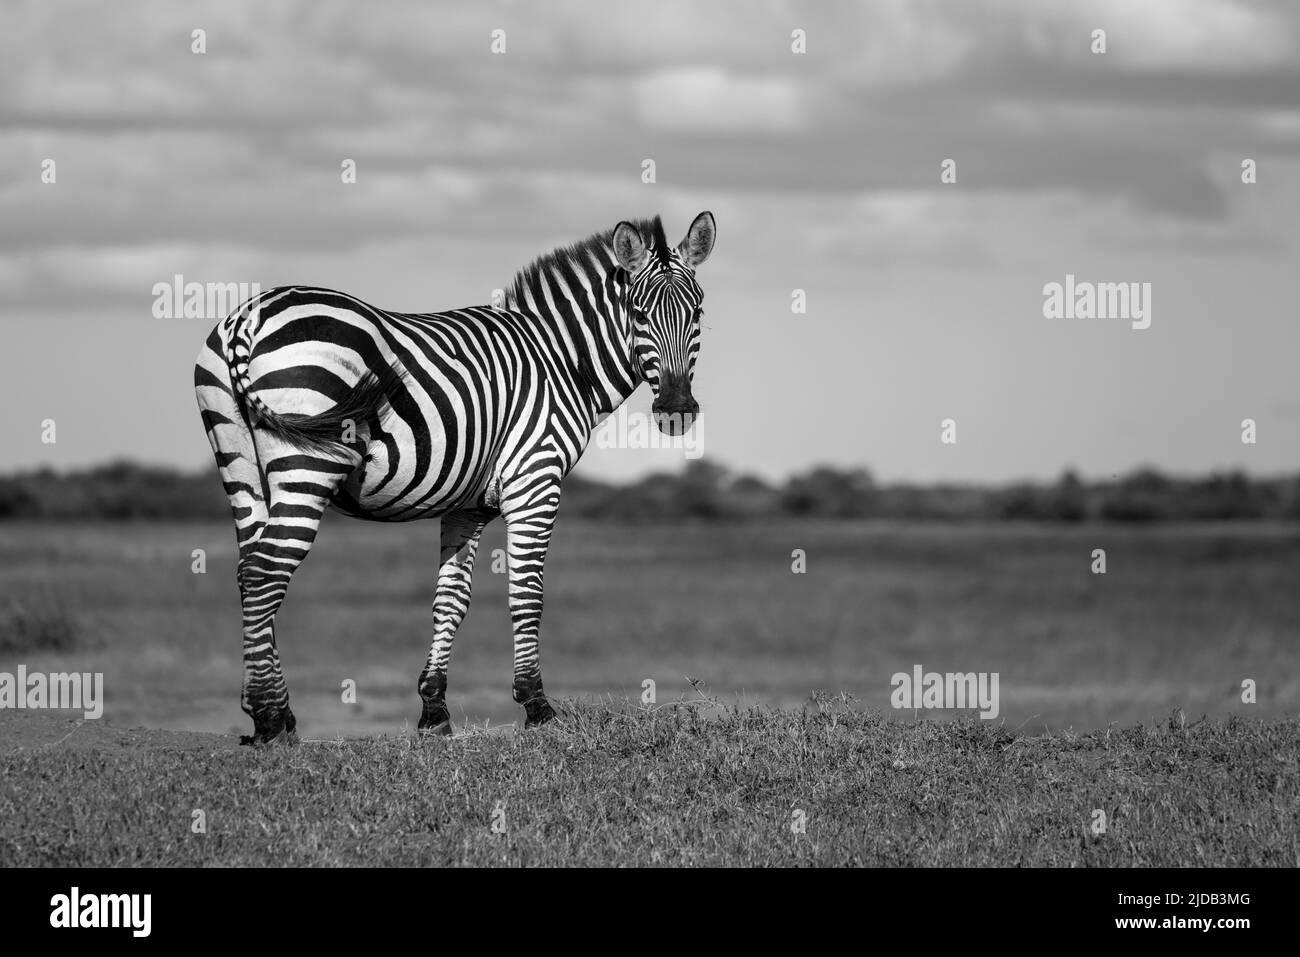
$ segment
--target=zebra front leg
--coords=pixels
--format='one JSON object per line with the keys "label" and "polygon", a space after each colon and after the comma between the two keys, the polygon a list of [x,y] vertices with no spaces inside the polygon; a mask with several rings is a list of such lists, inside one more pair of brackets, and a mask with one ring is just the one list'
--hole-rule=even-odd
{"label": "zebra front leg", "polygon": [[514,639],[513,698],[525,707],[526,717],[525,727],[536,727],[554,718],[555,713],[544,694],[538,650],[539,632],[543,601],[543,568],[559,501],[558,479],[555,484],[533,489],[528,504],[511,506],[509,512],[503,511],[507,524],[507,548],[509,568],[509,600]]}
{"label": "zebra front leg", "polygon": [[494,515],[472,510],[449,513],[441,518],[440,564],[433,607],[435,622],[431,647],[417,686],[422,702],[422,711],[418,731],[438,734],[451,734],[451,721],[445,698],[449,657],[456,632],[467,613],[470,601],[473,566],[482,531]]}

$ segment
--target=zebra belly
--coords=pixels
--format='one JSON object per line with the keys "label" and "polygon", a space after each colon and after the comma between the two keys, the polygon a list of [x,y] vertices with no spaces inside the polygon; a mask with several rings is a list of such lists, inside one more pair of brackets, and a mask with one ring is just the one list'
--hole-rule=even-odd
{"label": "zebra belly", "polygon": [[353,517],[377,521],[405,521],[436,517],[466,506],[482,506],[490,481],[486,466],[468,476],[451,471],[448,479],[439,484],[431,480],[441,473],[443,446],[436,447],[429,465],[421,473],[427,480],[419,481],[415,473],[414,454],[408,450],[398,450],[396,468],[391,467],[393,449],[382,441],[368,442],[365,460],[344,482],[333,502],[335,508]]}

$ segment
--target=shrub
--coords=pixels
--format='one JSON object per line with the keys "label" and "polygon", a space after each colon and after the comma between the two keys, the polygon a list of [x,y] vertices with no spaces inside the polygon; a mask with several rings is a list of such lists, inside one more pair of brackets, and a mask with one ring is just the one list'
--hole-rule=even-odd
{"label": "shrub", "polygon": [[64,602],[49,588],[32,588],[22,595],[0,599],[0,653],[47,651],[68,651],[77,646],[79,635],[78,625]]}

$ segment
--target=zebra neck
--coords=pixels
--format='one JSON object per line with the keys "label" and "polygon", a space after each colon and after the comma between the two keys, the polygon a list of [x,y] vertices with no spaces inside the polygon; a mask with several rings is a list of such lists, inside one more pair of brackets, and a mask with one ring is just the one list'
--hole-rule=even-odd
{"label": "zebra neck", "polygon": [[604,265],[591,258],[549,264],[516,281],[506,306],[532,315],[546,325],[567,364],[589,410],[592,426],[619,407],[639,385],[641,378],[632,350],[631,322],[625,302],[627,276],[615,262]]}

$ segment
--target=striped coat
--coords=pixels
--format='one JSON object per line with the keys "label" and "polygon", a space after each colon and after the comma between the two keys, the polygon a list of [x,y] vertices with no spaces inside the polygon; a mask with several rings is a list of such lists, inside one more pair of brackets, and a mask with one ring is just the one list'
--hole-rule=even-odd
{"label": "striped coat", "polygon": [[296,728],[274,635],[274,620],[294,572],[309,552],[326,507],[375,522],[441,517],[441,552],[434,606],[434,637],[417,685],[422,701],[421,730],[448,734],[447,673],[453,637],[468,608],[473,563],[482,529],[498,515],[506,521],[510,605],[515,646],[513,692],[532,727],[555,715],[543,692],[538,651],[544,561],[559,502],[562,478],[576,465],[597,422],[620,405],[643,380],[650,385],[661,430],[676,433],[688,428],[699,407],[691,393],[703,297],[694,270],[712,251],[715,229],[713,215],[701,212],[677,247],[668,243],[659,219],[629,223],[545,255],[519,273],[501,309],[483,306],[429,314],[391,313],[330,289],[298,287],[275,288],[247,302],[213,329],[197,360],[194,383],[203,420],[235,518],[239,551],[237,577],[243,614],[243,708],[255,722],[251,744],[291,741]]}

